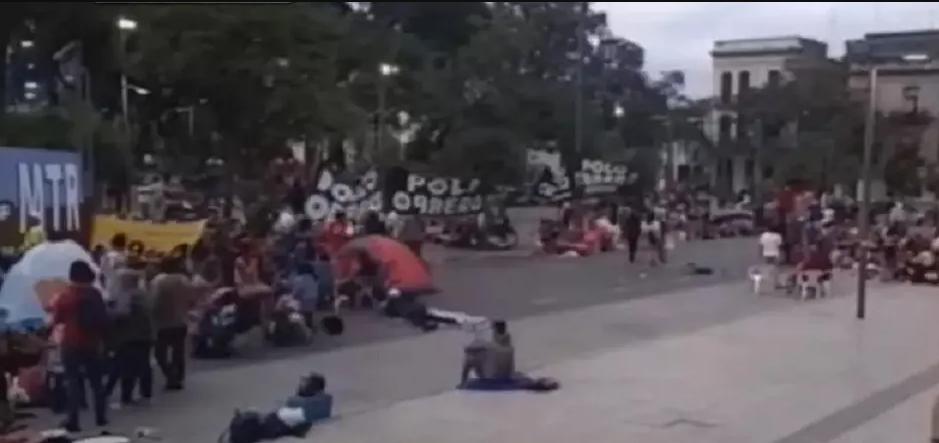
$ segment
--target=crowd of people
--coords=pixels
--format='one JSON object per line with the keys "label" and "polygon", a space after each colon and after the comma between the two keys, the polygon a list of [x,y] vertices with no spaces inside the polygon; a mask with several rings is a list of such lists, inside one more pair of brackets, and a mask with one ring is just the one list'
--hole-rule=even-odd
{"label": "crowd of people", "polygon": [[862,254],[867,254],[868,262],[866,272],[872,275],[878,274],[884,281],[905,281],[913,283],[939,284],[939,235],[936,228],[939,214],[933,209],[919,211],[900,201],[891,202],[889,207],[871,213],[869,221],[870,233],[868,238],[862,238],[857,223],[857,207],[850,199],[834,197],[826,193],[803,191],[780,195],[768,214],[763,234],[759,238],[762,260],[774,268],[774,275],[778,274],[778,267],[782,265],[792,266],[795,270],[788,279],[777,279],[777,284],[791,289],[797,285],[801,274],[812,273],[824,281],[830,279],[832,270],[857,268]]}

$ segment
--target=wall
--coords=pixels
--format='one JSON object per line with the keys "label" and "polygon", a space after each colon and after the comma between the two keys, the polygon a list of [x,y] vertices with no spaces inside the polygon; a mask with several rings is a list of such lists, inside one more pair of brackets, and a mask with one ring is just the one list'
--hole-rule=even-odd
{"label": "wall", "polygon": [[[939,72],[926,72],[919,74],[892,75],[888,73],[881,72],[878,77],[877,86],[877,109],[883,112],[908,112],[912,110],[912,102],[906,99],[903,94],[904,87],[915,86],[919,87],[918,100],[918,109],[929,113],[934,119],[923,133],[920,146],[920,154],[923,159],[931,163],[939,162]],[[849,80],[849,88],[858,96],[866,96],[869,92],[869,78],[867,73],[852,74]]]}

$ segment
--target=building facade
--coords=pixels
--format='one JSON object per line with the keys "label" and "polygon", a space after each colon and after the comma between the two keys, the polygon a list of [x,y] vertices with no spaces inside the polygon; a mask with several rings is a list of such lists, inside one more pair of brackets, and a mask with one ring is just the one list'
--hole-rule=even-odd
{"label": "building facade", "polygon": [[[935,179],[939,165],[939,31],[912,31],[902,32],[866,34],[863,38],[846,42],[845,58],[850,68],[848,85],[850,93],[859,100],[869,100],[871,71],[877,70],[876,105],[881,117],[878,121],[877,134],[878,144],[873,156],[874,176],[888,181],[883,185],[874,187],[908,195],[926,193],[925,187],[910,189],[917,182],[922,184]],[[906,186],[898,177],[916,175],[918,179]]]}
{"label": "building facade", "polygon": [[[706,121],[705,133],[717,148],[709,166],[712,188],[721,194],[728,195],[751,189],[757,181],[754,176],[758,161],[752,140],[757,137],[752,119],[739,110],[740,100],[748,91],[763,88],[774,83],[781,84],[793,78],[792,66],[810,66],[830,63],[827,57],[827,44],[818,41],[796,36],[715,41],[712,51],[713,87],[714,105]],[[795,146],[797,126],[794,122],[782,126],[771,134],[759,134],[761,147],[768,143],[781,148]],[[764,163],[760,168],[761,182],[773,176],[772,164]]]}

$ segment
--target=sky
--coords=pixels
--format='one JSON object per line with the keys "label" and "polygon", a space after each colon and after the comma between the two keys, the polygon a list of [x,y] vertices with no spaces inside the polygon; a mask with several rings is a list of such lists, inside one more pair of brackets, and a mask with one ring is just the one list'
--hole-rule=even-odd
{"label": "sky", "polygon": [[686,73],[686,94],[698,98],[713,95],[711,79],[711,61],[709,53],[715,40],[797,35],[816,39],[828,43],[830,57],[843,56],[845,40],[860,38],[866,33],[874,32],[937,29],[939,25],[939,2],[876,3],[872,2],[763,2],[704,2],[700,3],[688,2],[656,3],[648,2],[596,2],[594,7],[607,13],[608,26],[614,34],[636,42],[645,49],[646,71],[654,78],[662,71],[679,69]]}

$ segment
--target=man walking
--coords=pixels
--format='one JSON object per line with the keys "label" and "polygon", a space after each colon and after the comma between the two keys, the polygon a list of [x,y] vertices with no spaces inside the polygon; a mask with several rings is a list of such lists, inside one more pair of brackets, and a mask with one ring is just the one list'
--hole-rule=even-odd
{"label": "man walking", "polygon": [[635,262],[639,239],[641,235],[641,219],[637,211],[631,208],[626,208],[626,214],[621,220],[623,226],[622,231],[627,243],[629,262],[633,263]]}
{"label": "man walking", "polygon": [[187,324],[188,312],[191,306],[191,286],[188,278],[184,273],[179,259],[168,259],[161,262],[161,271],[154,279],[151,285],[154,314],[153,319],[157,334],[155,349],[155,357],[166,380],[165,389],[169,391],[182,390],[185,377],[185,345],[187,334]]}
{"label": "man walking", "polygon": [[71,263],[69,272],[70,286],[57,298],[53,307],[53,323],[62,327],[61,353],[68,388],[67,403],[68,415],[63,427],[70,432],[80,432],[79,413],[81,399],[85,390],[84,381],[88,380],[92,391],[97,426],[107,426],[105,391],[102,386],[103,346],[102,338],[108,322],[107,310],[101,293],[93,286],[96,276],[90,265],[81,260]]}

